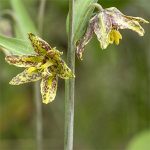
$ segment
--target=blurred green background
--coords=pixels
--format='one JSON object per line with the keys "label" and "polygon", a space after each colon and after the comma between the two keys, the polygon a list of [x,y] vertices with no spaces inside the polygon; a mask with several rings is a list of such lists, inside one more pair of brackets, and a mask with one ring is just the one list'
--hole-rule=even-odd
{"label": "blurred green background", "polygon": [[[76,59],[76,81],[75,104],[75,118],[74,141],[74,150],[150,150],[150,58],[150,29],[149,25],[143,25],[146,32],[145,37],[140,37],[131,31],[127,30],[121,31],[123,39],[118,46],[114,45],[110,45],[108,49],[102,51],[96,38],[94,38],[86,48],[84,55],[84,59],[82,62]],[[27,84],[20,86],[10,86],[8,83],[13,76],[22,71],[22,69],[11,66],[6,63],[4,59],[4,54],[0,50],[0,137],[0,150],[35,150],[36,145],[35,134],[35,106],[33,90],[33,83]],[[42,105],[43,113],[44,146],[43,150],[62,150],[64,138],[64,80],[59,80],[58,92],[55,101],[48,105]],[[42,37],[53,46],[57,46],[59,50],[64,52],[63,56],[65,60],[67,50],[66,19],[68,11],[68,0],[47,0],[43,20],[43,32]],[[99,0],[103,7],[116,7],[121,10],[124,14],[134,16],[140,16],[150,21],[150,5],[149,0]],[[0,0],[0,34],[16,37],[16,26],[10,14],[6,13],[11,10],[13,15],[11,0]],[[39,0],[21,0],[33,21],[36,27],[38,27],[38,13],[40,2]]]}

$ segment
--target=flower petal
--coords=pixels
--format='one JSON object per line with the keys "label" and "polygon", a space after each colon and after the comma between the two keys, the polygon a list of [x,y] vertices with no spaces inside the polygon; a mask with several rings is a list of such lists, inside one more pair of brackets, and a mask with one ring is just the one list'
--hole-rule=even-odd
{"label": "flower petal", "polygon": [[56,76],[46,76],[42,79],[41,84],[41,89],[42,99],[43,103],[47,104],[51,102],[55,99],[57,88],[58,81],[58,77]]}
{"label": "flower petal", "polygon": [[106,49],[109,44],[109,34],[112,28],[112,25],[109,18],[107,14],[102,11],[102,12],[99,13],[96,17],[97,17],[95,23],[94,27],[94,31],[97,36],[98,39],[100,43],[100,45],[102,49]]}
{"label": "flower petal", "polygon": [[57,73],[58,77],[63,78],[61,79],[65,79],[74,78],[75,76],[71,70],[63,60],[60,60],[58,64],[58,72]]}
{"label": "flower petal", "polygon": [[36,53],[41,54],[43,54],[41,55],[48,53],[46,52],[52,49],[50,45],[45,41],[39,37],[34,35],[33,33],[28,33],[29,37],[29,38]]}
{"label": "flower petal", "polygon": [[112,25],[118,29],[130,29],[136,32],[141,36],[143,36],[145,32],[144,31],[144,30],[139,23],[141,22],[142,23],[148,23],[148,21],[144,20],[145,19],[139,17],[135,17],[127,16],[120,12],[117,8],[113,7],[109,8],[108,7],[105,11],[106,14],[110,15],[110,20],[111,18]]}
{"label": "flower petal", "polygon": [[10,81],[10,84],[14,85],[18,85],[30,82],[33,82],[41,79],[41,73],[37,71],[38,70],[34,67],[29,67],[31,68],[26,69],[21,73],[19,74]]}
{"label": "flower petal", "polygon": [[91,20],[86,31],[85,35],[84,36],[81,40],[77,42],[76,55],[77,53],[78,58],[82,60],[82,54],[84,51],[85,46],[88,44],[92,37],[94,32],[93,27],[95,22],[92,20]]}
{"label": "flower petal", "polygon": [[[49,67],[44,69],[42,73],[42,77],[44,78],[44,77],[46,77],[46,76],[54,76],[54,74],[51,73],[49,69]],[[57,75],[55,74],[55,75]]]}
{"label": "flower petal", "polygon": [[60,52],[60,51],[55,48],[57,47],[52,48],[50,51],[47,52],[47,56],[54,60],[55,59],[59,58],[63,53],[64,52]]}
{"label": "flower petal", "polygon": [[40,63],[43,59],[43,57],[39,56],[22,56],[12,55],[8,55],[10,56],[6,56],[5,59],[8,63],[14,65],[18,67],[30,67],[39,65]]}
{"label": "flower petal", "polygon": [[148,21],[140,17],[125,16],[124,14],[124,17],[128,18],[128,19],[136,21],[140,23],[150,23]]}
{"label": "flower petal", "polygon": [[48,67],[46,72],[48,72],[48,74],[56,75],[61,78],[63,79],[67,79],[75,77],[75,76],[71,70],[62,59],[60,59],[56,61],[54,65]]}

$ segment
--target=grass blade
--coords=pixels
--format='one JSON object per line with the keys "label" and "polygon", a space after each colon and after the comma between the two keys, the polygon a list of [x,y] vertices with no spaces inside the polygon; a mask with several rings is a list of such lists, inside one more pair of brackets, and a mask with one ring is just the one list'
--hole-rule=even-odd
{"label": "grass blade", "polygon": [[24,6],[21,0],[11,0],[11,4],[13,9],[16,16],[16,20],[19,28],[20,28],[21,34],[22,32],[23,38],[27,39],[25,38],[27,38],[27,33],[30,32],[37,33],[36,27],[35,26],[32,20]]}

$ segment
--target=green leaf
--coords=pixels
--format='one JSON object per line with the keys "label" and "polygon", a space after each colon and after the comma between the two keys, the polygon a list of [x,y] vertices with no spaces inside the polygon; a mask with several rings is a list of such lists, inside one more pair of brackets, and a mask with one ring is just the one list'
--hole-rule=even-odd
{"label": "green leaf", "polygon": [[[91,16],[94,10],[94,7],[91,6],[92,4],[97,2],[99,0],[77,0],[75,3],[75,7],[74,22],[74,43],[75,43],[84,35],[86,28],[86,27]],[[67,24],[66,29],[68,33],[69,25],[69,17],[67,17]]]}
{"label": "green leaf", "polygon": [[35,54],[35,53],[31,45],[28,41],[23,40],[14,38],[11,38],[0,35],[0,48],[1,46],[3,50],[4,49],[6,52],[7,53],[15,55],[30,55]]}
{"label": "green leaf", "polygon": [[24,40],[13,38],[11,38],[0,35],[0,47],[2,47],[7,54],[20,55],[30,55],[35,54],[35,53],[29,41],[28,42],[27,34],[28,32],[37,33],[37,30],[25,7],[21,0],[10,0],[12,7],[13,8],[16,19],[15,21],[16,21],[14,26],[17,37],[21,38]]}
{"label": "green leaf", "polygon": [[30,32],[35,33],[36,35],[37,31],[37,30],[32,20],[25,7],[24,6],[24,5],[21,0],[11,0],[11,4],[14,11],[16,17],[16,21],[17,25],[19,28],[23,37],[23,39],[27,39],[27,33]]}
{"label": "green leaf", "polygon": [[127,150],[149,150],[150,148],[150,130],[146,130],[148,131],[143,131],[143,132],[137,135],[132,139],[131,140],[127,148]]}

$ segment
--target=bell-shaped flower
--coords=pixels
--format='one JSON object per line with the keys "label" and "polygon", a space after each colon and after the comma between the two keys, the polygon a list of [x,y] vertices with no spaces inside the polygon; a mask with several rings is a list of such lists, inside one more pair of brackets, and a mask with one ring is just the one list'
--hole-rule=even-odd
{"label": "bell-shaped flower", "polygon": [[86,31],[82,39],[78,41],[77,45],[77,49],[76,51],[77,55],[81,60],[82,58],[82,54],[84,50],[86,44],[90,41],[93,36],[94,32],[95,33],[100,43],[100,47],[103,49],[105,49],[107,48],[109,44],[113,44],[114,42],[117,46],[122,38],[122,35],[120,34],[119,29],[130,29],[136,32],[141,36],[145,35],[144,34],[144,30],[141,26],[140,23],[149,23],[149,22],[142,18],[138,17],[127,16],[120,12],[117,8],[114,7],[103,9],[98,3],[94,4],[99,10],[90,20]]}
{"label": "bell-shaped flower", "polygon": [[10,64],[14,65],[18,67],[22,67],[26,68],[23,72],[19,74],[10,81],[10,84],[14,85],[18,85],[30,82],[38,81],[38,80],[42,79],[41,84],[41,91],[43,103],[47,104],[48,103],[54,100],[56,95],[58,81],[58,77],[62,78],[63,79],[67,79],[75,77],[72,71],[71,70],[62,59],[61,57],[60,57],[63,53],[59,51],[55,48],[51,48],[49,44],[37,36],[31,33],[28,34],[28,35],[36,54],[31,56],[24,55],[22,56],[12,55],[6,56],[5,60]]}

